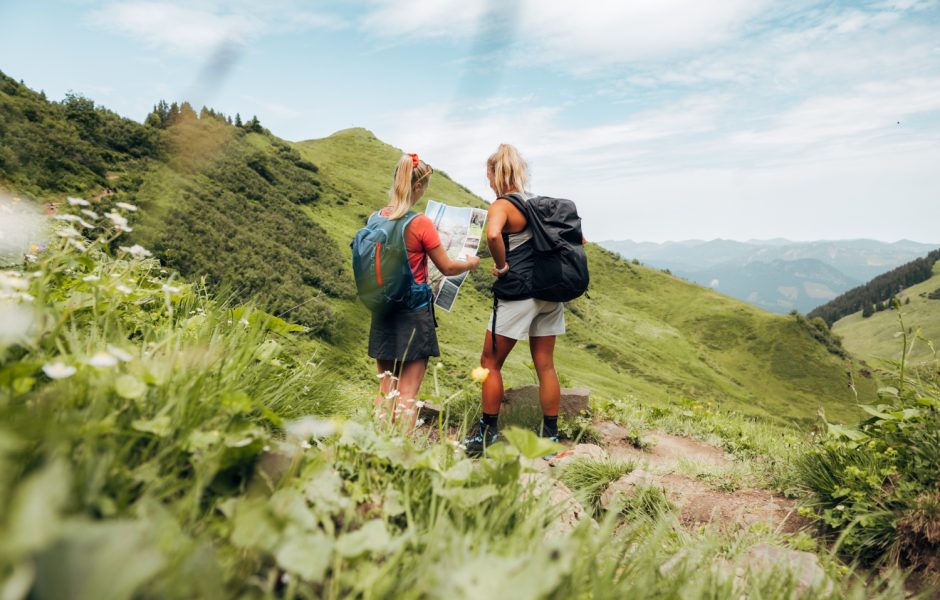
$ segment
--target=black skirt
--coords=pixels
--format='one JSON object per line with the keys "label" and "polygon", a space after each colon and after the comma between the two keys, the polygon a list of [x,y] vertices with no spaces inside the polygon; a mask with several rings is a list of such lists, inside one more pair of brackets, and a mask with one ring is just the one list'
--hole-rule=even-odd
{"label": "black skirt", "polygon": [[370,331],[368,353],[371,358],[385,360],[420,360],[440,356],[436,330],[436,324],[431,305],[414,311],[399,311],[386,314],[373,313]]}

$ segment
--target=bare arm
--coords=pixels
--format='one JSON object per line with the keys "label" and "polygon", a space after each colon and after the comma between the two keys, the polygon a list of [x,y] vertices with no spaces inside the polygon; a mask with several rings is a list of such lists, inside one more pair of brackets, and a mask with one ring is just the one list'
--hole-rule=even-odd
{"label": "bare arm", "polygon": [[504,208],[499,201],[492,203],[488,211],[488,215],[486,237],[488,247],[496,268],[500,269],[504,267],[506,263],[506,250],[502,235],[502,232],[508,220],[508,216]]}
{"label": "bare arm", "polygon": [[453,276],[476,268],[481,260],[476,256],[468,256],[465,261],[454,260],[450,258],[442,246],[438,246],[427,253],[430,259],[442,274],[446,276]]}

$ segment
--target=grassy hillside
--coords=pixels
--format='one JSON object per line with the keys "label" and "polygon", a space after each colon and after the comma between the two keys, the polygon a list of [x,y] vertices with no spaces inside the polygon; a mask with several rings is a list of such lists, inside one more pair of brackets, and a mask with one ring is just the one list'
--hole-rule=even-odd
{"label": "grassy hillside", "polygon": [[[897,312],[893,310],[878,311],[864,319],[860,311],[840,319],[833,325],[833,331],[843,338],[844,346],[855,355],[869,361],[899,360],[901,356],[901,343],[896,335],[901,330]],[[940,299],[929,298],[930,294],[940,289],[940,260],[934,264],[932,278],[903,290],[898,296],[901,303],[901,315],[907,328],[912,332],[919,330],[924,338],[933,342],[940,348]],[[934,354],[925,342],[917,339],[909,358],[913,361],[920,362],[935,359]]]}
{"label": "grassy hillside", "polygon": [[[78,97],[55,104],[6,77],[0,103],[6,118],[0,136],[17,154],[4,154],[0,182],[41,199],[63,202],[65,194],[83,194],[100,214],[125,201],[141,207],[129,216],[133,230],[118,243],[138,243],[152,250],[164,263],[191,279],[205,277],[210,286],[240,299],[255,297],[270,311],[310,327],[309,350],[342,378],[341,391],[365,400],[374,385],[373,368],[365,353],[369,315],[352,297],[348,242],[369,213],[383,205],[398,151],[362,129],[346,130],[324,139],[290,144],[257,127],[250,130],[232,126],[215,114],[182,111],[166,128],[139,125]],[[831,418],[850,420],[857,416],[845,373],[853,367],[816,340],[820,332],[795,318],[772,315],[658,271],[631,264],[592,244],[589,249],[593,279],[590,296],[576,301],[568,312],[569,334],[560,341],[557,361],[563,384],[590,387],[598,400],[621,400],[648,405],[716,405],[750,414],[809,423],[822,406]],[[477,363],[490,306],[487,262],[462,290],[453,314],[440,314],[444,381],[458,380]],[[438,165],[427,197],[455,204],[485,206],[485,202],[448,178]],[[512,386],[535,381],[524,343],[508,362],[508,381]],[[862,399],[871,399],[875,383],[858,377]],[[63,140],[52,145],[19,141],[43,139],[50,131]],[[44,160],[41,174],[31,166],[34,155]],[[97,163],[74,162],[85,155],[101,157]],[[55,148],[67,148],[66,159],[56,161]]]}
{"label": "grassy hillside", "polygon": [[[588,249],[592,275],[591,295],[573,303],[567,317],[570,333],[559,340],[556,363],[565,384],[590,387],[601,399],[626,399],[643,403],[719,404],[751,414],[806,421],[814,419],[819,406],[836,419],[854,418],[853,396],[846,384],[847,363],[826,351],[812,336],[812,332],[793,317],[773,315],[664,273],[632,264],[593,244]],[[399,151],[381,142],[365,129],[350,129],[322,139],[295,144],[301,155],[322,167],[323,201],[307,210],[348,254],[348,241],[370,212],[382,206]],[[477,362],[491,305],[488,268],[482,268],[462,290],[453,314],[439,314],[443,361],[450,372],[461,373]],[[363,356],[369,315],[354,303],[345,310],[346,334],[339,350],[342,356]],[[433,177],[427,198],[455,204],[485,206],[479,198],[438,171]],[[525,344],[512,354],[507,366],[510,384],[534,382]],[[873,383],[859,377],[862,398],[872,398]],[[367,361],[355,362],[357,368],[369,369]]]}

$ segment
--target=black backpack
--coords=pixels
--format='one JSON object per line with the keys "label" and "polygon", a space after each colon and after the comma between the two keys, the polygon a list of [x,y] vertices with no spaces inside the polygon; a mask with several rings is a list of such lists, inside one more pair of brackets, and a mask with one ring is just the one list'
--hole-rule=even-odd
{"label": "black backpack", "polygon": [[[529,289],[517,289],[511,294],[500,294],[500,279],[494,286],[494,294],[497,298],[512,299],[527,297],[550,301],[568,302],[585,294],[589,284],[589,274],[580,221],[574,201],[542,196],[531,197],[527,200],[516,194],[502,196],[524,214],[532,234],[531,244],[532,252],[531,273],[520,274],[519,280]],[[516,266],[510,262],[512,271]]]}

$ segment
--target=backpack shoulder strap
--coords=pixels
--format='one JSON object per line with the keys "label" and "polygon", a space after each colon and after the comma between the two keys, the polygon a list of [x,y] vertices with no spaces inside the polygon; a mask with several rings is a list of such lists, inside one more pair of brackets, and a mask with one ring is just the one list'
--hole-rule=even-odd
{"label": "backpack shoulder strap", "polygon": [[367,227],[372,225],[380,218],[385,218],[380,216],[380,211],[373,211],[368,218],[366,224]]}
{"label": "backpack shoulder strap", "polygon": [[512,204],[521,212],[528,217],[528,212],[526,209],[526,201],[518,194],[513,193],[502,196],[500,196],[496,199],[503,199],[508,201]]}

